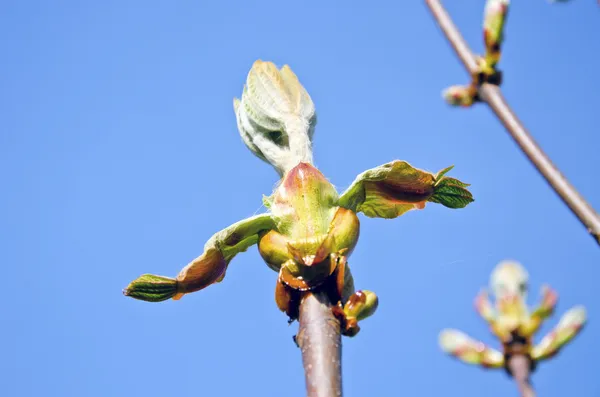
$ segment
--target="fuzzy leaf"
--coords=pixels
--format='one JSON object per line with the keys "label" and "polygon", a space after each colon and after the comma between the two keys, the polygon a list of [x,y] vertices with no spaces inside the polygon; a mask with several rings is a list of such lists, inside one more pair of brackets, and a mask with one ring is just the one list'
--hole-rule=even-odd
{"label": "fuzzy leaf", "polygon": [[282,175],[287,171],[300,162],[312,163],[312,149],[311,142],[316,122],[315,107],[309,95],[289,66],[285,65],[280,70],[271,62],[264,62],[258,59],[252,66],[243,89],[241,100],[234,100],[234,107],[238,124],[238,129],[246,146],[258,157],[269,163]]}

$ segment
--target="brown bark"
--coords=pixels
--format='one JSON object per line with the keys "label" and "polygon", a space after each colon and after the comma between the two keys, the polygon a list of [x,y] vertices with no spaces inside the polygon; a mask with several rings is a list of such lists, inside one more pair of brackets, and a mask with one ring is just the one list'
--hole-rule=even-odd
{"label": "brown bark", "polygon": [[531,359],[525,355],[521,354],[515,354],[508,360],[508,366],[517,385],[521,397],[535,397],[536,395],[530,381],[530,373]]}
{"label": "brown bark", "polygon": [[[478,89],[479,98],[482,102],[487,103],[494,113],[504,126],[523,152],[562,200],[571,210],[594,238],[600,245],[600,218],[596,212],[569,182],[556,167],[535,141],[527,130],[516,116],[504,98],[499,87],[484,82]],[[439,0],[425,0],[439,26],[468,72],[472,76],[478,72],[478,67],[475,57],[462,36]]]}
{"label": "brown bark", "polygon": [[341,358],[341,345],[340,322],[335,318],[331,309],[331,303],[325,292],[319,293],[307,293],[300,304],[299,315],[299,329],[296,340],[301,350],[304,367],[307,393],[307,397],[342,397]]}

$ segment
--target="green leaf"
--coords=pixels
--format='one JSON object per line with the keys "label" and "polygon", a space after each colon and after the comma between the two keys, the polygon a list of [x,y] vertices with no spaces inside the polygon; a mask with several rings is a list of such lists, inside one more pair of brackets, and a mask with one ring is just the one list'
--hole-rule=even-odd
{"label": "green leaf", "polygon": [[428,199],[428,201],[441,204],[449,208],[457,209],[466,207],[470,203],[474,201],[472,194],[466,189],[469,185],[454,178],[444,177],[439,180],[436,183],[434,194]]}
{"label": "green leaf", "polygon": [[457,179],[450,177],[445,177],[441,179],[443,179],[443,183],[446,184],[450,184],[458,186],[465,188],[470,186],[470,184],[466,183],[463,182]]}
{"label": "green leaf", "polygon": [[454,168],[454,165],[452,165],[440,171],[436,174],[435,179],[436,180],[435,185],[438,185],[444,175]]}
{"label": "green leaf", "polygon": [[149,274],[144,274],[129,284],[123,292],[125,296],[131,297],[135,299],[152,302],[160,302],[172,298],[177,292],[177,282],[175,279],[166,277]]}

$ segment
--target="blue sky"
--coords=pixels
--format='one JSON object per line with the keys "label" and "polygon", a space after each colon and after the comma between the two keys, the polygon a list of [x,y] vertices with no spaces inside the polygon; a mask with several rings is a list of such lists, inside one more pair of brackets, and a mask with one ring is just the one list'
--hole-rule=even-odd
{"label": "blue sky", "polygon": [[[439,330],[454,326],[497,347],[483,321],[475,315],[471,302],[498,261],[511,257],[525,264],[531,276],[530,301],[534,304],[541,284],[548,283],[561,294],[557,314],[541,331],[546,332],[571,305],[585,304],[590,320],[587,329],[554,360],[541,365],[533,380],[540,396],[565,396],[575,388],[579,396],[598,396],[600,388],[593,360],[600,356],[600,300],[595,292],[600,274],[599,248],[519,151],[488,108],[452,109],[439,96],[445,86],[466,82],[467,76],[421,1],[323,2],[166,2],[130,1],[90,2],[4,1],[0,7],[0,175],[2,182],[0,232],[5,298],[1,305],[0,386],[3,395],[20,396],[304,396],[304,382],[300,354],[291,341],[297,325],[288,326],[273,300],[276,275],[263,264],[255,247],[235,259],[224,282],[180,300],[154,304],[123,298],[121,291],[129,281],[146,272],[173,276],[199,253],[211,234],[260,210],[262,194],[269,194],[277,180],[276,173],[246,150],[236,130],[231,98],[240,95],[246,75],[255,58],[290,64],[312,96],[320,118],[315,137],[315,163],[341,191],[362,171],[398,158],[433,172],[455,163],[452,175],[470,183],[477,202],[456,212],[434,204],[394,220],[362,219],[361,239],[350,261],[357,287],[375,291],[381,299],[377,314],[364,322],[357,338],[344,340],[343,364],[345,396],[482,396],[517,395],[513,383],[503,374],[464,365],[443,355],[436,344]],[[507,28],[507,41],[501,66],[505,73],[505,96],[545,150],[596,209],[600,208],[600,191],[596,178],[600,99],[595,88],[600,68],[598,6],[591,0],[554,5],[538,0],[514,2]],[[449,1],[447,7],[472,47],[481,51],[482,0],[472,7]]]}

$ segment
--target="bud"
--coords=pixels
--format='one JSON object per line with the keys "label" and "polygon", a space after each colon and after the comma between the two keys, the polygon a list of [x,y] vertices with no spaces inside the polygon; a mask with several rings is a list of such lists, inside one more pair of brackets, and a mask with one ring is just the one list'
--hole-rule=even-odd
{"label": "bud", "polygon": [[264,62],[258,59],[253,65],[247,77],[241,100],[234,99],[234,108],[238,124],[238,129],[245,144],[256,156],[269,163],[282,175],[287,171],[300,162],[312,163],[312,151],[311,142],[316,122],[315,108],[311,98],[289,66],[285,65],[280,70],[271,62]]}
{"label": "bud", "polygon": [[258,249],[262,258],[272,270],[279,271],[282,265],[291,258],[288,249],[288,239],[283,235],[274,230],[271,230],[260,238],[258,244]]}
{"label": "bud", "polygon": [[504,34],[503,32],[508,12],[509,0],[488,0],[485,7],[484,14],[483,29],[485,48],[486,46],[486,54],[485,58],[488,65],[493,68],[497,64],[500,59],[500,54],[502,42],[504,39]]}
{"label": "bud", "polygon": [[332,251],[337,252],[341,250],[346,250],[343,254],[348,257],[351,255],[358,241],[360,230],[360,222],[358,217],[354,211],[341,207],[339,207],[331,223],[328,235],[333,236],[333,247]]}
{"label": "bud", "polygon": [[[304,239],[327,233],[334,215],[334,208],[333,204],[339,197],[334,187],[320,171],[309,163],[300,162],[285,174],[279,186],[272,197],[271,212],[279,221],[279,231],[294,240]],[[312,192],[319,192],[319,194],[312,194]]]}
{"label": "bud", "polygon": [[370,291],[364,290],[360,290],[351,296],[345,304],[343,310],[347,318],[354,319],[358,321],[362,320],[374,314],[378,306],[378,298],[376,294]]}
{"label": "bud", "polygon": [[543,337],[539,344],[534,347],[532,353],[532,358],[537,361],[547,359],[552,357],[556,354],[579,333],[584,326],[587,318],[586,311],[583,306],[576,306],[563,315],[558,324],[553,330]]}
{"label": "bud", "polygon": [[475,103],[476,99],[477,91],[475,87],[471,86],[464,86],[456,85],[450,87],[443,91],[442,96],[447,103],[452,106],[470,107]]}
{"label": "bud", "polygon": [[444,329],[439,336],[439,345],[444,352],[457,358],[466,363],[480,365],[486,368],[498,368],[503,366],[504,362],[503,354],[500,352],[487,346],[482,342],[474,340],[462,332],[454,329]]}
{"label": "bud", "polygon": [[144,274],[129,284],[123,292],[124,295],[140,300],[151,302],[160,302],[172,298],[177,292],[177,281],[171,278],[149,274]]}

